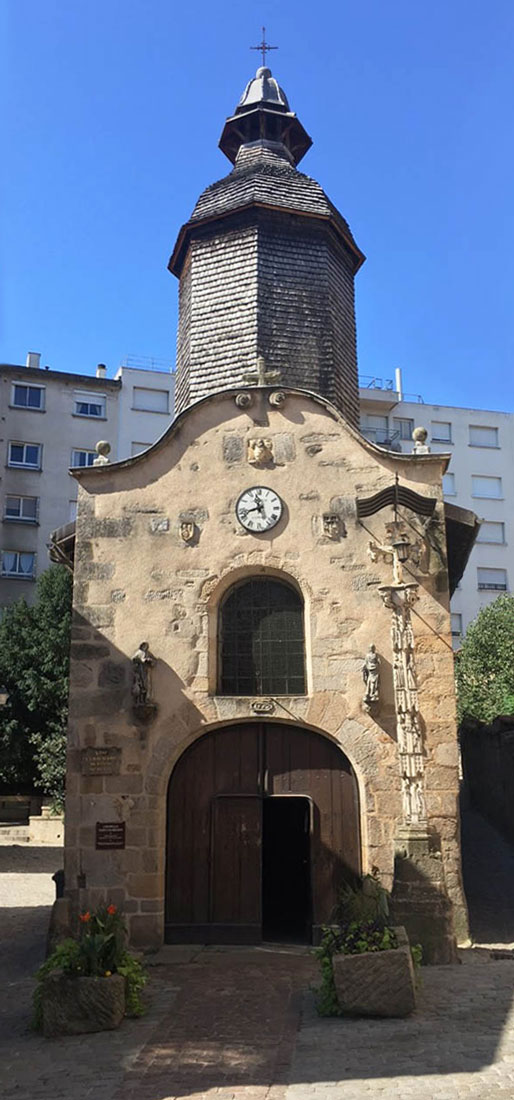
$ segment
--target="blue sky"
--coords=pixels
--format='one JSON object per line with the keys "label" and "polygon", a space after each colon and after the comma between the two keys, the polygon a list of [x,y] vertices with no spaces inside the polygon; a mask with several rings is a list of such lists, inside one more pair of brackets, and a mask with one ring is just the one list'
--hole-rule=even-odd
{"label": "blue sky", "polygon": [[510,0],[417,0],[362,0],[357,4],[259,1],[179,4],[169,0],[4,0],[1,16],[4,96],[8,105],[3,140],[1,355],[3,362],[24,362],[28,350],[41,351],[43,363],[60,370],[93,372],[97,362],[105,362],[111,375],[125,355],[145,355],[174,360],[177,286],[166,265],[181,224],[186,221],[201,190],[231,168],[217,146],[223,123],[260,60],[248,47],[259,40],[262,22],[279,50],[271,54],[271,67],[315,144],[299,167],[319,181],[346,218],[367,259],[356,282],[359,365],[362,374],[392,377],[395,366],[402,366],[406,391],[422,394],[427,401],[511,410],[514,406],[511,383],[514,352],[514,225],[512,119],[514,96],[514,6]]}

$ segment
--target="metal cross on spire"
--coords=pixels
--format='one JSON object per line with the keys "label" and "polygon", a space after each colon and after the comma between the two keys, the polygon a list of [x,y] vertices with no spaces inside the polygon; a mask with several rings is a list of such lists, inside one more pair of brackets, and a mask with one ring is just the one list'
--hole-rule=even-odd
{"label": "metal cross on spire", "polygon": [[262,30],[262,42],[255,46],[250,47],[251,50],[259,50],[262,54],[262,64],[264,68],[266,65],[266,53],[272,50],[278,49],[279,47],[270,45],[266,42],[265,33],[265,28],[263,25]]}

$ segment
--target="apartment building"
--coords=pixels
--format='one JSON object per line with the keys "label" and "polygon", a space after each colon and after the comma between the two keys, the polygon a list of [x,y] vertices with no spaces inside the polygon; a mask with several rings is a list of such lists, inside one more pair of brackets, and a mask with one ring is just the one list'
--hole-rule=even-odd
{"label": "apartment building", "polygon": [[426,404],[420,395],[403,393],[401,374],[397,371],[394,381],[363,377],[360,382],[361,429],[370,439],[393,450],[409,452],[413,449],[412,432],[416,425],[428,429],[428,444],[433,452],[451,452],[452,457],[448,471],[444,478],[444,493],[447,500],[474,511],[483,523],[463,577],[451,602],[453,640],[457,649],[469,624],[481,609],[503,592],[511,592],[514,583],[514,414],[496,411],[430,404]]}
{"label": "apartment building", "polygon": [[35,579],[49,565],[47,545],[50,532],[75,518],[77,485],[68,472],[70,467],[91,465],[96,457],[95,445],[101,438],[110,442],[112,460],[128,457],[146,448],[160,436],[170,422],[173,406],[174,378],[169,366],[153,361],[138,360],[134,366],[122,365],[113,379],[107,379],[105,366],[99,365],[92,376],[41,368],[40,354],[30,352],[25,365],[0,365],[0,503],[1,537],[0,609],[24,595],[29,603],[35,598]]}
{"label": "apartment building", "polygon": [[145,450],[157,440],[166,429],[173,415],[175,374],[170,372],[170,365],[162,360],[129,356],[114,376],[120,382],[117,451],[119,458],[133,456]]}

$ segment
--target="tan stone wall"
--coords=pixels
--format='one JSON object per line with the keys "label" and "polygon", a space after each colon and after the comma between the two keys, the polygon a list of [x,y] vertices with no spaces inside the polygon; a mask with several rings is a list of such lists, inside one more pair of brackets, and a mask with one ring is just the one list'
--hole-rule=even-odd
{"label": "tan stone wall", "polygon": [[[174,764],[187,745],[210,728],[254,717],[249,698],[217,696],[216,637],[218,601],[232,584],[244,576],[266,572],[292,580],[304,597],[308,694],[281,699],[270,719],[296,723],[322,732],[339,743],[355,769],[360,789],[364,869],[379,866],[385,886],[392,883],[395,832],[402,816],[391,666],[390,614],[377,589],[392,580],[390,563],[369,561],[370,538],[383,539],[389,509],[359,524],[354,500],[390,485],[397,471],[402,483],[439,500],[421,568],[407,567],[419,585],[420,598],[412,612],[418,662],[420,709],[424,725],[426,798],[430,829],[440,837],[448,887],[455,904],[462,905],[457,824],[458,779],[452,653],[449,618],[441,476],[445,461],[440,455],[417,457],[382,453],[349,429],[330,406],[305,394],[289,393],[282,411],[271,407],[264,389],[247,411],[237,408],[232,393],[220,394],[192,407],[148,453],[126,463],[85,471],[80,476],[71,675],[66,837],[66,883],[78,905],[93,905],[104,896],[125,906],[133,942],[148,945],[162,942],[167,782]],[[285,506],[280,524],[266,535],[246,534],[235,519],[234,504],[241,490],[261,483],[279,492]],[[151,692],[158,706],[154,720],[146,724],[135,721],[131,698],[132,656],[145,639],[156,659]],[[375,717],[363,711],[362,661],[371,641],[381,656],[381,707]],[[122,751],[119,775],[82,776],[80,751],[88,746],[119,746]],[[125,820],[126,850],[95,851],[95,822]],[[247,462],[247,440],[261,435],[273,440],[275,462],[259,471]],[[338,511],[344,533],[337,542],[323,535],[322,513]],[[194,545],[183,542],[178,527],[183,517],[194,517],[199,535]],[[405,511],[413,535],[421,533],[421,520]]]}

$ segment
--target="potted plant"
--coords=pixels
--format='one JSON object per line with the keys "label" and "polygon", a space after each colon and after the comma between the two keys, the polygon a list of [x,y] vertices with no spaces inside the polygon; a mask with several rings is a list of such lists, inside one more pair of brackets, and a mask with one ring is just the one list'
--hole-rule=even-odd
{"label": "potted plant", "polygon": [[146,976],[141,964],[126,948],[126,932],[121,915],[114,904],[100,906],[94,913],[88,911],[80,914],[80,933],[77,939],[65,939],[56,948],[38,971],[36,977],[37,983],[34,995],[35,1024],[47,1037],[112,1029],[118,1027],[124,1015],[136,1016],[142,1013],[141,991],[146,981]]}
{"label": "potted plant", "polygon": [[320,1015],[340,1015],[347,1014],[371,1016],[399,1017],[409,1015],[415,1009],[415,982],[413,960],[420,962],[420,950],[418,946],[411,950],[405,929],[401,926],[394,927],[390,922],[387,893],[380,884],[377,872],[374,868],[372,874],[365,876],[356,884],[343,887],[335,914],[337,923],[325,929],[319,948],[315,952],[321,963],[322,982],[318,992],[317,1008]]}

